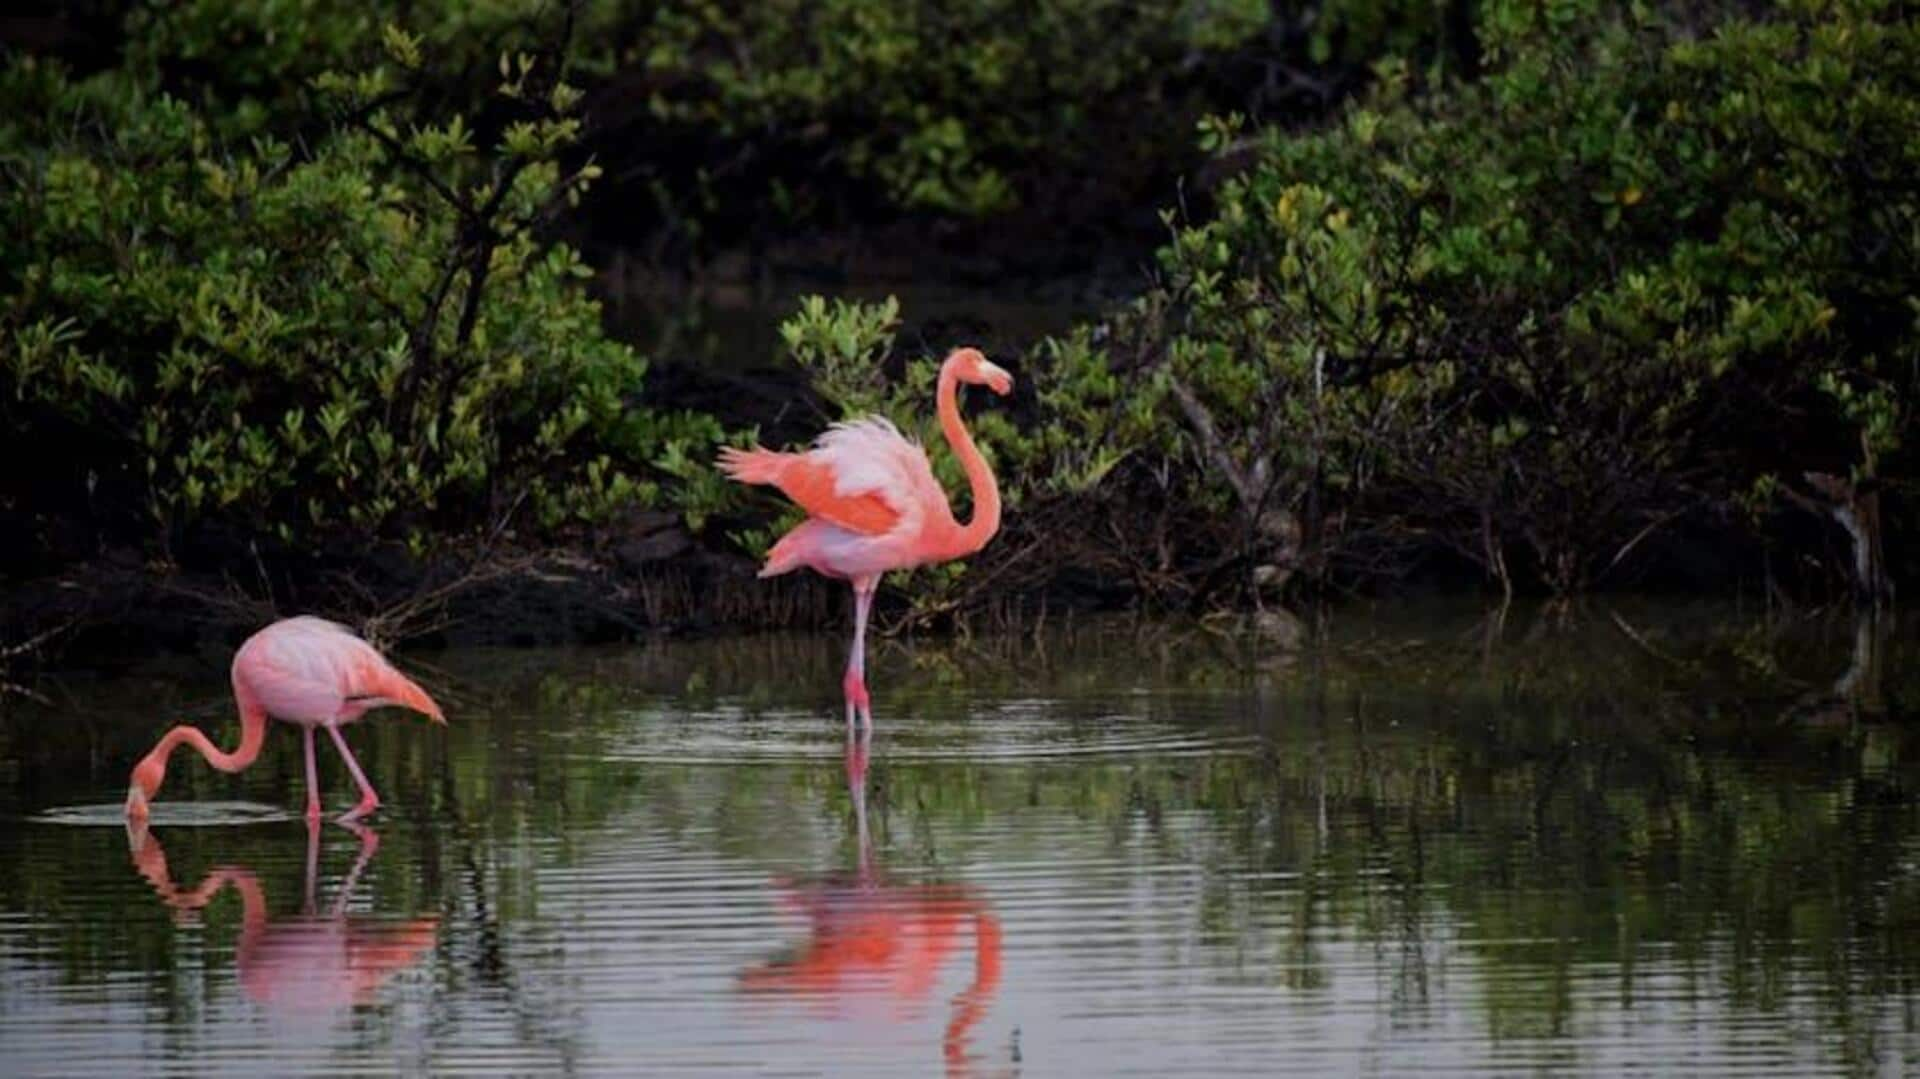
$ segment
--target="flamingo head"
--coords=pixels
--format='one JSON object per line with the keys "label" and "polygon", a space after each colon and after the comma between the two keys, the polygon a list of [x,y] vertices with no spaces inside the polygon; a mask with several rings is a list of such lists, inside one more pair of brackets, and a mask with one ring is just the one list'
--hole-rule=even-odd
{"label": "flamingo head", "polygon": [[149,803],[163,782],[165,774],[165,762],[150,755],[142,760],[134,769],[131,776],[125,807],[126,817],[133,822],[145,822],[149,816]]}
{"label": "flamingo head", "polygon": [[1011,392],[1013,385],[1013,378],[1006,370],[987,360],[979,350],[971,347],[957,349],[948,356],[947,364],[952,365],[959,380],[966,383],[986,386],[996,393],[1003,396]]}

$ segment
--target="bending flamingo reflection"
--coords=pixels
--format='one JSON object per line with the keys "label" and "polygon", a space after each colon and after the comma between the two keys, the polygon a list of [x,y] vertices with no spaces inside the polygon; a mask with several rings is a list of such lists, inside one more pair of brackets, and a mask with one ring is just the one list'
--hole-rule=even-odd
{"label": "bending flamingo reflection", "polygon": [[369,1003],[391,976],[417,963],[434,946],[439,922],[436,916],[402,920],[348,913],[345,906],[379,845],[378,834],[361,824],[340,825],[358,836],[361,850],[326,912],[318,913],[316,887],[321,823],[309,823],[303,914],[276,918],[269,915],[265,890],[253,870],[226,865],[212,870],[195,888],[182,888],[173,881],[162,846],[142,822],[127,826],[132,864],[179,919],[206,906],[229,884],[240,896],[243,920],[234,960],[245,995],[260,1005],[282,1012],[331,1012]]}
{"label": "bending flamingo reflection", "polygon": [[877,866],[867,825],[865,785],[871,730],[864,728],[849,731],[845,760],[848,788],[855,815],[858,855],[856,872],[810,881],[780,880],[783,905],[808,919],[811,935],[801,947],[741,973],[740,983],[745,992],[846,1003],[859,996],[881,997],[909,1010],[921,1004],[931,992],[947,959],[970,931],[975,951],[974,979],[951,1000],[951,1012],[942,1039],[948,1075],[972,1075],[971,1031],[986,1014],[1001,977],[1001,928],[983,897],[963,885],[895,883]]}

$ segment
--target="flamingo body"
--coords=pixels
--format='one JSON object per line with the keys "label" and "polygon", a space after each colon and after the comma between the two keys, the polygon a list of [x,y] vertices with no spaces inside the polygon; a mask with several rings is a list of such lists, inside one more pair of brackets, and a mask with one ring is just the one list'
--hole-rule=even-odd
{"label": "flamingo body", "polygon": [[149,804],[164,780],[171,750],[186,743],[220,771],[237,772],[251,765],[262,749],[268,717],[299,726],[304,737],[309,820],[317,820],[320,814],[314,744],[315,730],[326,730],[363,794],[359,803],[341,819],[352,820],[372,812],[380,801],[340,733],[340,727],[358,720],[370,709],[390,705],[410,708],[444,724],[442,711],[426,692],[391,665],[378,651],[340,624],[304,615],[273,623],[248,638],[237,651],[231,668],[231,682],[242,728],[241,744],[232,753],[218,749],[197,728],[181,725],[169,730],[133,770],[126,805],[128,818],[142,822],[149,816]]}
{"label": "flamingo body", "polygon": [[238,696],[242,684],[269,716],[304,727],[335,726],[355,722],[372,708],[388,705],[406,706],[444,724],[442,712],[426,693],[396,670],[376,649],[340,624],[308,615],[278,621],[251,636],[236,653],[231,672]]}
{"label": "flamingo body", "polygon": [[1000,506],[997,482],[958,416],[957,387],[962,383],[985,385],[1003,396],[1012,389],[1012,376],[971,347],[952,351],[942,365],[937,388],[937,411],[945,437],[966,471],[974,502],[973,520],[959,524],[922,448],[881,416],[833,424],[808,451],[786,453],[757,448],[725,448],[720,456],[720,469],[739,482],[773,485],[809,515],[774,544],[759,577],[771,577],[804,568],[851,583],[855,593],[855,633],[844,684],[850,724],[857,712],[870,727],[871,715],[864,680],[864,633],[874,591],[885,572],[966,556],[979,551],[998,529]]}

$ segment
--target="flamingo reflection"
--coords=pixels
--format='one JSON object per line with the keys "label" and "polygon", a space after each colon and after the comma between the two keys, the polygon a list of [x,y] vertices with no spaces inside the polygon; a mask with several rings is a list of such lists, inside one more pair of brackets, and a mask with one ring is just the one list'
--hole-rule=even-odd
{"label": "flamingo reflection", "polygon": [[876,865],[866,817],[866,776],[871,730],[849,730],[845,760],[848,788],[855,815],[859,857],[856,872],[812,881],[781,881],[783,905],[808,919],[811,935],[800,948],[742,972],[739,983],[746,992],[845,1003],[862,996],[888,999],[908,1010],[920,1005],[931,992],[946,961],[970,934],[975,949],[972,983],[954,997],[942,1040],[947,1072],[953,1076],[972,1074],[971,1032],[988,1010],[1001,976],[1001,929],[985,900],[971,889],[961,885],[895,883]]}
{"label": "flamingo reflection", "polygon": [[195,888],[181,888],[172,878],[162,846],[143,823],[128,825],[129,848],[133,865],[180,920],[204,907],[230,884],[242,903],[242,923],[235,961],[241,986],[250,999],[274,1011],[308,1013],[337,1011],[369,1003],[390,977],[416,963],[434,946],[438,917],[399,920],[351,914],[345,908],[360,876],[379,847],[378,834],[361,824],[342,825],[360,840],[360,851],[328,910],[320,913],[315,895],[321,824],[309,824],[303,914],[271,918],[261,881],[249,868],[225,866],[212,870]]}

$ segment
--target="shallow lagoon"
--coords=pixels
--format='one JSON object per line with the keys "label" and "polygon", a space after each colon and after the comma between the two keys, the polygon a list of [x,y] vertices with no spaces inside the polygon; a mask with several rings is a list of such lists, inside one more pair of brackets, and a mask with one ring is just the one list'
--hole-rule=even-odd
{"label": "shallow lagoon", "polygon": [[[233,739],[222,656],[177,659],[42,684],[45,703],[11,703],[0,726],[0,1037],[9,1074],[407,1070],[926,1075],[1491,1071],[1799,1071],[1895,1074],[1920,1067],[1920,746],[1912,730],[1914,627],[1625,601],[1568,610],[1398,603],[1336,611],[1288,652],[1197,626],[1097,621],[1014,639],[884,641],[871,661],[877,730],[870,745],[848,740],[838,706],[839,636],[764,636],[586,650],[402,655],[448,709],[448,729],[391,713],[349,733],[387,803],[368,829],[304,826],[299,739],[276,728],[261,763],[238,778],[180,762],[149,831],[131,834],[101,810],[123,794],[127,766],[171,720],[190,717]],[[321,753],[335,812],[353,801],[343,768]]]}

